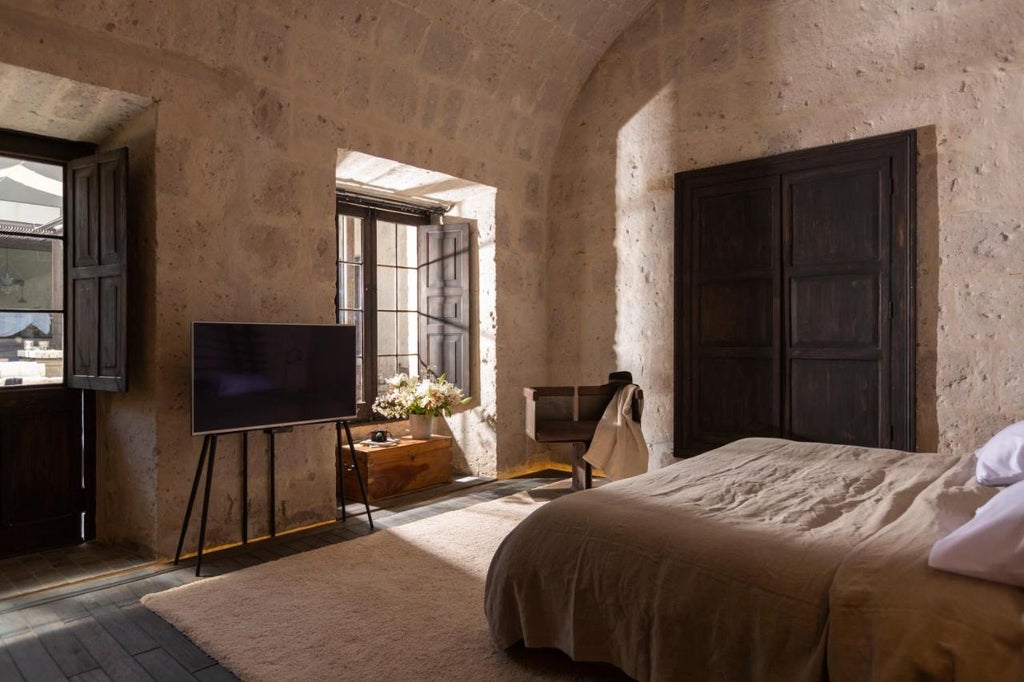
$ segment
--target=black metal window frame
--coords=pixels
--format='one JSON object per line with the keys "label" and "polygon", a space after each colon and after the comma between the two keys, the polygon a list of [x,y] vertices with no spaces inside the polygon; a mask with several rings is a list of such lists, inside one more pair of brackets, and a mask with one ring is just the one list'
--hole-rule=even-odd
{"label": "black metal window frame", "polygon": [[[66,219],[70,212],[68,202],[69,163],[77,158],[96,153],[96,144],[66,140],[5,129],[0,129],[0,156],[22,160],[54,165],[62,167],[62,182],[64,189],[62,216]],[[60,276],[63,289],[61,299],[63,307],[47,309],[0,308],[0,313],[21,313],[28,312],[60,315],[61,324],[66,328],[61,330],[61,336],[66,341],[67,306],[68,296],[67,260],[69,256],[65,247],[67,230],[65,225],[61,235],[30,235],[0,227],[0,238],[8,237],[53,240],[61,243],[63,258]],[[29,391],[62,389],[67,386],[67,365],[64,364],[64,379],[59,383],[23,386],[0,386],[1,391]],[[70,349],[64,347],[64,359],[66,364]]]}
{"label": "black metal window frame", "polygon": [[[392,309],[382,310],[378,308],[377,277],[377,221],[390,222],[417,227],[431,223],[431,214],[439,211],[425,207],[421,210],[411,207],[400,211],[390,202],[375,205],[372,199],[360,198],[356,204],[351,199],[339,194],[336,203],[337,207],[335,223],[336,235],[337,263],[342,265],[340,246],[340,217],[345,216],[361,219],[362,261],[362,307],[361,311],[363,322],[362,355],[362,400],[357,403],[357,421],[389,421],[372,413],[372,405],[378,394],[378,312],[400,312]],[[343,307],[340,298],[341,281],[337,281],[335,304],[337,320],[342,322],[342,313],[357,310]]]}

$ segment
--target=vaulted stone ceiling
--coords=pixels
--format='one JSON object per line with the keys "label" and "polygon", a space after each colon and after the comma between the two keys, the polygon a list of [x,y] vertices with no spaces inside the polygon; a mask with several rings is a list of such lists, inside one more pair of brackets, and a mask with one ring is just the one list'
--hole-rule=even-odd
{"label": "vaulted stone ceiling", "polygon": [[[531,140],[509,142],[525,160],[548,158],[568,109],[603,52],[651,4],[649,0],[252,0],[249,4],[232,0],[142,0],[114,3],[103,0],[82,0],[69,14],[65,0],[34,0],[25,4],[0,0],[0,4],[25,10],[59,24],[68,23],[92,30],[97,37],[122,40],[198,60],[228,74],[236,69],[251,70],[254,54],[260,61],[259,67],[280,87],[305,78],[324,63],[337,63],[337,81],[316,83],[317,88],[336,95],[354,110],[379,109],[379,101],[394,109],[393,123],[413,118],[451,138],[487,141],[502,129]],[[60,111],[33,110],[40,119],[59,119]],[[61,107],[59,97],[38,106]],[[87,120],[91,113],[78,111],[80,117]],[[522,134],[527,127],[540,132]]]}

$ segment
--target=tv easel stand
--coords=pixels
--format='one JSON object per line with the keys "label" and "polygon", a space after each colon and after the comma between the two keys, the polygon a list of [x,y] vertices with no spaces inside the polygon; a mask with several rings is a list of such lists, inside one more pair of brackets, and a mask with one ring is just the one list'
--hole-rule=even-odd
{"label": "tv easel stand", "polygon": [[[189,525],[204,465],[206,465],[205,485],[197,550],[196,575],[200,576],[207,522],[211,487],[218,437],[231,434],[205,434],[174,558],[175,566],[180,561],[186,533]],[[342,429],[344,431],[353,465],[363,500],[370,528],[374,527],[365,484],[356,461],[356,452],[348,420],[336,420],[335,424],[336,440],[336,461],[339,488],[344,491],[344,473],[342,449]],[[291,426],[263,429],[269,438],[269,524],[271,537],[276,537],[276,504],[275,467],[276,461],[275,434],[293,431]],[[248,544],[248,435],[250,431],[241,431],[242,439],[242,515],[241,526],[242,544]],[[344,496],[342,491],[342,521],[348,520]]]}

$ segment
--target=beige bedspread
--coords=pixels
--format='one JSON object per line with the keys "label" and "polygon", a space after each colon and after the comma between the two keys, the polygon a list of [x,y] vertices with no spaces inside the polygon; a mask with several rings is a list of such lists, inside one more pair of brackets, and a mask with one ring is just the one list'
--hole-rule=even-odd
{"label": "beige bedspread", "polygon": [[969,520],[977,509],[998,491],[981,486],[974,480],[974,461],[969,456],[923,491],[902,517],[861,544],[841,565],[831,591],[828,657],[831,682],[944,680],[970,682],[1024,682],[1024,590],[928,568],[926,559],[932,544]]}
{"label": "beige bedspread", "polygon": [[824,674],[830,589],[841,562],[856,545],[899,518],[920,492],[957,462],[957,457],[763,439],[746,439],[654,472],[555,500],[528,517],[500,546],[489,569],[484,605],[495,641],[504,648],[524,639],[526,646],[559,648],[577,660],[608,661],[635,678],[666,680],[820,680]]}

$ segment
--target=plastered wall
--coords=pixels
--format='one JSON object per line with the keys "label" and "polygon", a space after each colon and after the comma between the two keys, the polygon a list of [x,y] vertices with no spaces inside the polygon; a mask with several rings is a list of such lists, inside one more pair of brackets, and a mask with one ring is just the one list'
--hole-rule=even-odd
{"label": "plastered wall", "polygon": [[669,461],[672,437],[673,173],[905,129],[919,129],[917,421],[918,449],[969,451],[1002,426],[1024,417],[1024,346],[1019,342],[1024,324],[1024,195],[1020,190],[1024,169],[1024,65],[1024,5],[1017,0],[741,1],[665,0],[654,3],[602,58],[569,115],[555,161],[549,202],[550,222],[548,353],[550,381],[567,383],[577,376],[596,381],[613,365],[632,370],[648,396],[644,428],[657,461]]}
{"label": "plastered wall", "polygon": [[[131,379],[135,392],[101,401],[100,534],[167,555],[172,553],[201,441],[189,435],[188,333],[191,320],[332,321],[335,282],[334,167],[338,148],[359,150],[496,187],[493,221],[480,230],[495,284],[493,314],[481,323],[490,341],[480,360],[492,363],[495,378],[463,424],[486,425],[498,454],[482,472],[501,475],[518,467],[526,456],[521,386],[545,380],[545,217],[550,166],[566,110],[601,52],[640,9],[625,0],[573,2],[556,7],[544,2],[442,3],[314,0],[310,2],[200,0],[123,2],[0,1],[0,62],[143,97],[156,102],[151,137],[115,134],[152,161],[144,257],[135,274],[144,284],[132,292],[131,315],[145,352],[135,352]],[[278,439],[278,530],[334,518],[333,428],[303,427]],[[239,540],[239,437],[221,439],[208,533],[209,546]],[[250,537],[266,532],[266,438],[258,433],[250,442]]]}

